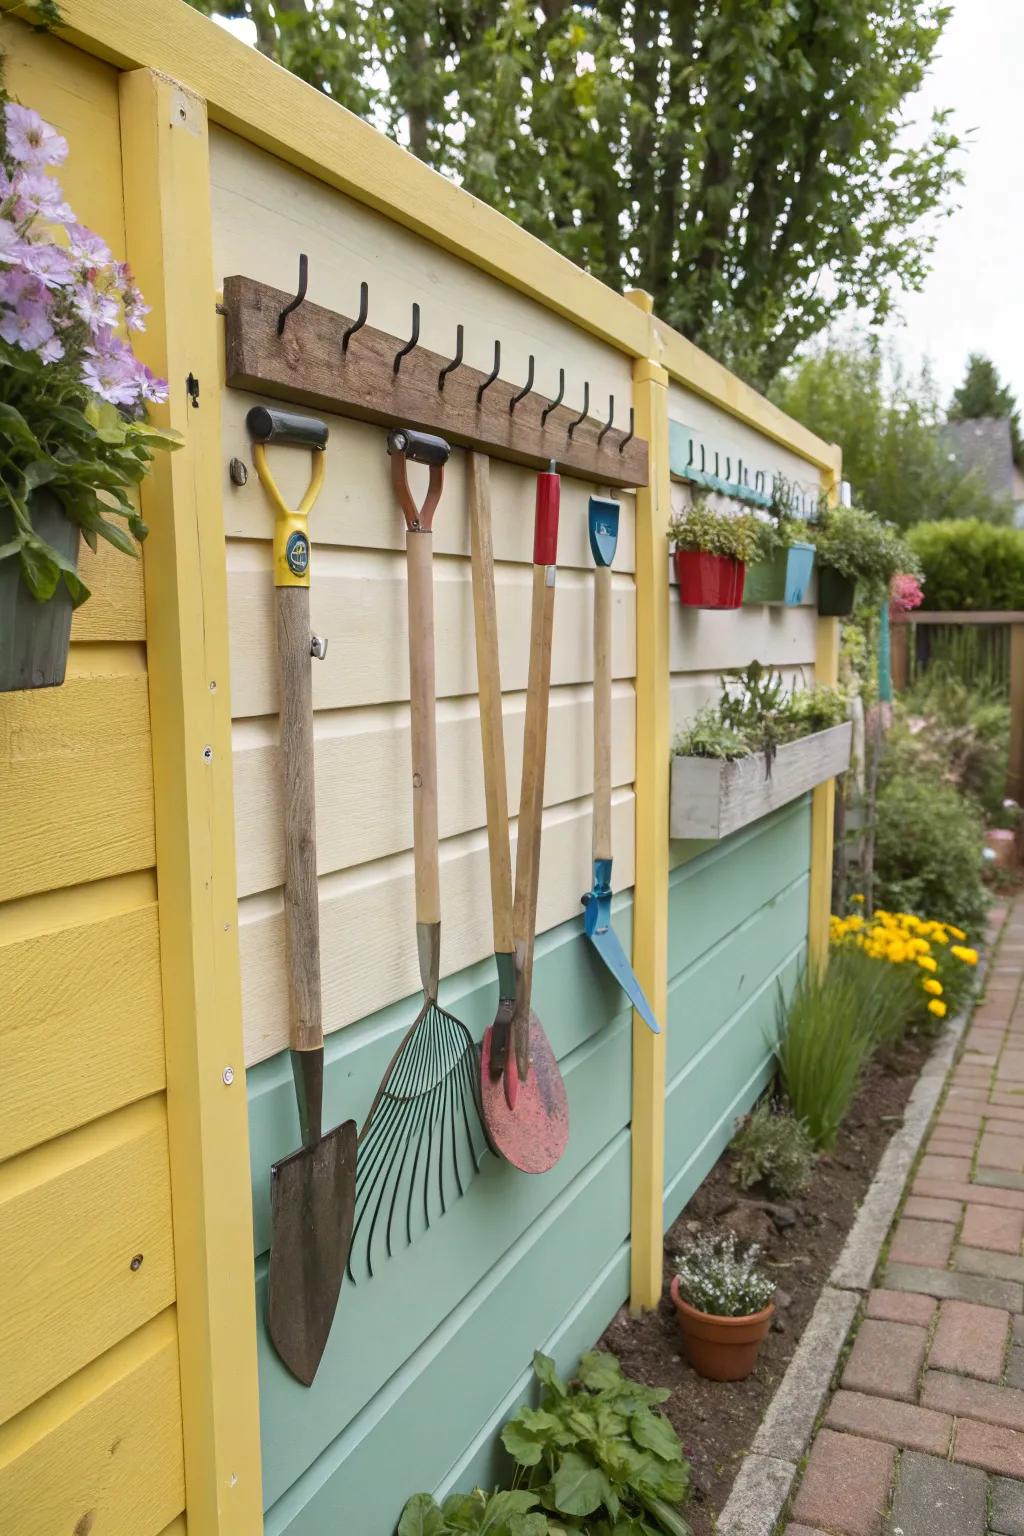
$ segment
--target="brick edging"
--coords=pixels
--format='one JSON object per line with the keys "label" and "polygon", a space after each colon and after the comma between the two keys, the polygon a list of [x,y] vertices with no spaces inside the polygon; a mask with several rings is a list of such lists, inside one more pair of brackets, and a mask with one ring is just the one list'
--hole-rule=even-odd
{"label": "brick edging", "polygon": [[844,1245],[740,1469],[716,1525],[717,1536],[771,1536],[789,1498],[800,1461],[809,1448],[819,1414],[851,1326],[871,1284],[878,1260],[944,1088],[961,1040],[981,994],[990,956],[998,946],[1001,929],[979,964],[975,989],[962,1010],[948,1025],[926,1061],[906,1107],[903,1124],[891,1138]]}

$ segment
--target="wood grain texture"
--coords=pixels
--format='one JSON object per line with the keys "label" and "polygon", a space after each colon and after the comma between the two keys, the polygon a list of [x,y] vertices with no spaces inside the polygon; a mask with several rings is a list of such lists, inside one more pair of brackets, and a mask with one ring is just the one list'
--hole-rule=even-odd
{"label": "wood grain texture", "polygon": [[289,1044],[296,1051],[318,1050],[322,1045],[319,922],[317,883],[316,824],[309,606],[308,587],[279,587],[275,589],[281,714],[279,758],[282,770],[283,833],[285,865],[284,918],[289,1000]]}
{"label": "wood grain texture", "polygon": [[147,875],[114,880],[105,888],[81,887],[61,897],[42,896],[22,905],[17,926],[0,918],[0,995],[17,1004],[0,1010],[0,1080],[3,1106],[0,1115],[0,1160],[164,1088],[165,1074],[155,882]]}
{"label": "wood grain texture", "polygon": [[[6,1257],[0,1273],[0,1422],[32,1402],[170,1304],[175,1296],[164,1097],[156,1096],[10,1161],[0,1168],[0,1249]],[[133,1272],[129,1262],[140,1253],[144,1262]]]}
{"label": "wood grain texture", "polygon": [[[529,672],[519,808],[513,926],[518,968],[522,978],[523,996],[528,1004],[531,992],[539,892],[553,624],[556,588],[554,567],[536,565],[533,572],[533,608],[531,620]],[[526,1037],[521,1038],[520,1073],[525,1077],[528,1066]]]}
{"label": "wood grain texture", "polygon": [[382,424],[400,423],[535,469],[544,469],[553,458],[559,468],[610,485],[636,486],[647,482],[647,446],[641,439],[613,427],[597,445],[605,421],[587,416],[569,436],[569,427],[579,418],[581,409],[562,404],[546,415],[549,399],[535,392],[525,396],[512,412],[508,406],[521,386],[497,377],[480,397],[488,373],[465,364],[447,378],[443,392],[438,387],[440,372],[451,359],[420,345],[405,356],[397,373],[393,362],[408,338],[382,331],[369,322],[351,339],[347,353],[341,343],[355,316],[334,312],[307,300],[289,316],[284,337],[277,336],[277,317],[294,295],[240,275],[224,277],[223,295],[226,323],[226,376],[228,385]]}
{"label": "wood grain texture", "polygon": [[612,729],[611,584],[611,567],[597,566],[594,573],[594,676],[593,699],[594,727],[594,799],[593,856],[595,860],[611,859],[612,855],[610,809],[612,778],[612,757],[611,734]]}
{"label": "wood grain texture", "polygon": [[147,678],[137,675],[71,676],[62,688],[0,695],[0,764],[5,790],[0,800],[0,844],[5,852],[0,869],[0,901],[151,866],[155,859]]}
{"label": "wood grain texture", "polygon": [[438,777],[435,709],[435,644],[431,532],[409,530],[407,542],[408,578],[407,584],[410,697],[411,789],[412,802],[417,924],[437,924],[441,919],[438,862]]}
{"label": "wood grain texture", "polygon": [[846,722],[830,729],[779,746],[769,771],[762,753],[731,762],[673,755],[669,834],[674,838],[722,838],[777,809],[848,768],[853,724]]}
{"label": "wood grain texture", "polygon": [[93,594],[73,615],[71,636],[72,643],[79,641],[139,641],[145,639],[145,603],[142,559],[130,559],[101,538],[97,552],[93,553],[83,541],[80,547],[79,572]]}
{"label": "wood grain texture", "polygon": [[[407,855],[320,881],[320,916],[325,1031],[326,1035],[416,991],[418,974],[413,936],[415,917],[412,860]],[[240,904],[240,941],[247,1064],[280,1052],[287,1043],[283,955],[283,923],[279,896],[258,896]],[[482,831],[443,845],[441,858],[442,976],[449,976],[492,953],[486,838]],[[584,800],[545,813],[543,837],[544,876],[539,893],[538,929],[541,933],[579,912],[581,893],[590,888],[590,805]],[[616,889],[628,889],[633,880],[633,796],[621,790],[612,799]],[[409,938],[395,943],[395,934]]]}
{"label": "wood grain texture", "polygon": [[481,748],[490,867],[491,898],[495,954],[513,953],[513,885],[509,837],[509,806],[495,585],[489,460],[482,454],[471,454],[468,463],[474,629],[478,678]]}
{"label": "wood grain texture", "polygon": [[[311,598],[312,629],[332,641],[326,660],[318,664],[313,679],[314,708],[321,710],[408,700],[410,695],[407,646],[406,562],[403,556],[384,553],[325,551],[315,549],[317,575]],[[273,646],[267,643],[273,627],[269,545],[231,543],[227,549],[231,634],[232,711],[236,718],[277,713],[277,686]],[[440,699],[477,693],[471,586],[468,560],[436,557],[433,562],[437,692]],[[552,685],[588,681],[592,674],[592,583],[589,573],[561,572],[553,641]],[[507,692],[526,689],[527,674],[531,568],[500,564],[496,571],[502,685]],[[635,591],[630,577],[613,578],[613,676],[632,677],[635,670]]]}
{"label": "wood grain texture", "polygon": [[176,1317],[169,1308],[0,1429],[0,1530],[21,1536],[69,1536],[109,1532],[111,1536],[165,1536],[169,1521],[173,1536],[184,1536],[184,1523],[175,1528],[185,1497],[182,1455]]}

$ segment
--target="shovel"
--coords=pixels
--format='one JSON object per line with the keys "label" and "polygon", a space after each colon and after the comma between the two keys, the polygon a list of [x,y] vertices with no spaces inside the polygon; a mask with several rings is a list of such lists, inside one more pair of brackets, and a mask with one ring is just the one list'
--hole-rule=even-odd
{"label": "shovel", "polygon": [[617,545],[620,505],[611,499],[591,496],[588,508],[589,539],[595,563],[594,634],[594,786],[593,809],[593,888],[583,896],[585,934],[640,1017],[654,1033],[660,1033],[659,1025],[611,923],[612,871],[611,812],[611,567]]}
{"label": "shovel", "polygon": [[504,782],[504,751],[490,531],[490,510],[486,463],[475,455],[470,467],[470,507],[473,536],[473,572],[483,747],[499,993],[507,991],[507,934],[512,934],[514,997],[500,996],[495,1022],[485,1034],[481,1063],[483,1118],[493,1147],[514,1166],[526,1173],[545,1173],[558,1162],[568,1141],[569,1119],[564,1083],[549,1040],[530,1004],[538,893],[560,481],[554,472],[538,475],[530,655],[524,741],[514,908],[509,912],[510,860],[508,852],[507,792],[497,790]]}
{"label": "shovel", "polygon": [[[271,1168],[272,1231],[268,1279],[267,1328],[276,1351],[291,1373],[307,1387],[312,1384],[329,1336],[348,1257],[355,1201],[356,1125],[349,1120],[322,1134],[323,1051],[315,816],[311,658],[323,659],[328,642],[311,634],[309,612],[310,554],[307,519],[323,482],[328,429],[322,421],[291,412],[255,406],[247,416],[257,474],[275,509],[274,555],[280,707],[280,745],[283,768],[285,819],[285,922],[290,1051],[302,1139],[301,1148]],[[303,446],[312,450],[312,479],[296,511],[286,505],[269,469],[265,444]]]}

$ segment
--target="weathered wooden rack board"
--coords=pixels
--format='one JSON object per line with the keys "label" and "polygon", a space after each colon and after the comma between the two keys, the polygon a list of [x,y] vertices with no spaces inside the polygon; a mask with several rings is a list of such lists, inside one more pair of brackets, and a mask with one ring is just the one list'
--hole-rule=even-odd
{"label": "weathered wooden rack board", "polygon": [[670,821],[671,838],[720,839],[788,803],[815,786],[845,771],[849,765],[852,725],[847,722],[778,747],[769,776],[764,755],[760,753],[731,762],[714,759],[674,755],[672,759]]}
{"label": "weathered wooden rack board", "polygon": [[278,336],[277,319],[293,296],[241,275],[225,279],[223,301],[226,324],[227,385],[363,420],[439,433],[455,443],[540,470],[553,459],[560,471],[619,488],[648,484],[648,443],[628,434],[628,405],[622,411],[627,430],[610,428],[597,443],[604,424],[589,415],[568,435],[580,411],[572,406],[558,406],[541,422],[549,399],[533,390],[511,412],[508,405],[520,386],[497,377],[478,402],[477,391],[489,376],[464,364],[449,374],[441,391],[438,377],[451,359],[418,345],[404,357],[396,374],[393,362],[406,341],[365,324],[351,336],[347,352],[342,350],[342,339],[354,320],[305,300],[288,316],[284,336]]}

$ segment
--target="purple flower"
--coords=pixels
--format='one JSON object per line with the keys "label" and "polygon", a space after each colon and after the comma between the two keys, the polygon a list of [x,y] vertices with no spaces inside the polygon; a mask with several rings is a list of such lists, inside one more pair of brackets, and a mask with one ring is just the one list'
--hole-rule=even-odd
{"label": "purple flower", "polygon": [[41,171],[27,170],[17,174],[10,187],[16,198],[15,212],[18,219],[22,220],[39,215],[53,223],[70,224],[74,222],[74,214],[66,202],[62,201],[61,190],[58,183]]}
{"label": "purple flower", "polygon": [[7,309],[0,316],[0,336],[9,343],[17,345],[27,351],[37,351],[53,338],[54,332],[50,322],[48,306],[39,300],[23,298],[14,309]]}
{"label": "purple flower", "polygon": [[72,223],[67,230],[70,254],[74,260],[90,267],[104,267],[111,263],[111,252],[100,236],[80,223]]}
{"label": "purple flower", "polygon": [[20,268],[13,268],[0,273],[0,299],[16,306],[22,299],[45,300],[45,290],[38,278]]}
{"label": "purple flower", "polygon": [[0,261],[5,261],[18,262],[23,245],[17,226],[9,219],[0,217]]}
{"label": "purple flower", "polygon": [[86,283],[75,290],[72,299],[72,306],[75,312],[94,334],[98,335],[102,331],[108,331],[117,321],[117,307],[115,301],[108,295],[102,293],[90,283]]}
{"label": "purple flower", "polygon": [[72,262],[67,252],[56,245],[40,242],[34,243],[26,242],[22,248],[20,263],[23,269],[39,279],[47,288],[55,289],[65,286],[72,278]]}
{"label": "purple flower", "polygon": [[138,290],[132,290],[130,295],[125,302],[125,321],[128,329],[132,331],[141,332],[145,330],[144,316],[149,313],[151,307],[145,304]]}
{"label": "purple flower", "polygon": [[138,402],[139,388],[132,359],[127,360],[114,353],[84,359],[81,368],[81,376],[84,383],[105,401],[118,406],[130,406]]}
{"label": "purple flower", "polygon": [[64,355],[64,345],[55,335],[48,340],[38,349],[38,354],[43,362],[49,364],[60,360]]}
{"label": "purple flower", "polygon": [[158,377],[144,364],[138,364],[136,375],[139,386],[141,398],[156,403],[163,403],[168,398],[168,385],[166,380]]}
{"label": "purple flower", "polygon": [[66,140],[34,110],[9,102],[4,107],[8,153],[18,162],[32,168],[61,164],[67,156],[68,148]]}

